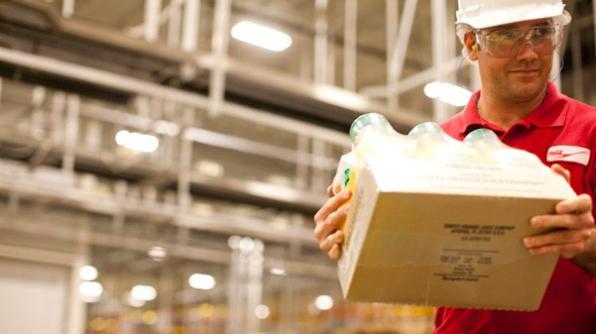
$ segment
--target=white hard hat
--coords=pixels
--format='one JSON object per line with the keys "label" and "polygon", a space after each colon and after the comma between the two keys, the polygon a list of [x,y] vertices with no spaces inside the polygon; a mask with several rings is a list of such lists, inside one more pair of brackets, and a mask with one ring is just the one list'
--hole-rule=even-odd
{"label": "white hard hat", "polygon": [[547,18],[554,18],[559,19],[560,24],[565,25],[569,23],[571,19],[569,14],[564,9],[565,6],[561,0],[458,0],[458,9],[456,13],[457,20],[456,24],[466,24],[476,29],[480,29],[512,23]]}

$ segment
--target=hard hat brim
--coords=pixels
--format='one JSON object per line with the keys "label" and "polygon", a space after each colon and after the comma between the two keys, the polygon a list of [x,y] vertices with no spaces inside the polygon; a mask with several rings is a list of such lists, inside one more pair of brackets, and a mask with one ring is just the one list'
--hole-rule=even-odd
{"label": "hard hat brim", "polygon": [[534,6],[519,6],[515,8],[510,8],[506,10],[494,10],[482,13],[474,13],[475,15],[468,13],[458,11],[456,24],[467,24],[476,29],[481,29],[503,25],[514,23],[539,19],[556,18],[560,17],[564,20],[560,23],[564,25],[568,24],[570,20],[570,15],[564,9],[565,4],[558,4],[556,5],[543,5],[538,7]]}

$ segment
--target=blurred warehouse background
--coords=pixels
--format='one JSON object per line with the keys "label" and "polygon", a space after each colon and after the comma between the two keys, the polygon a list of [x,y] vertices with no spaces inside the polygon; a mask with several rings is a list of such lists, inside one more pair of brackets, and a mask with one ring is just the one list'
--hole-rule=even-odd
{"label": "blurred warehouse background", "polygon": [[[314,333],[431,333],[434,309],[411,306],[348,303],[341,300],[335,265],[320,252],[312,234],[312,216],[326,199],[325,190],[333,175],[340,155],[351,148],[347,130],[352,120],[363,112],[383,112],[402,133],[424,120],[443,120],[458,112],[478,83],[476,68],[461,58],[461,47],[454,34],[455,0],[41,0],[33,1],[0,1],[0,318],[0,333]],[[594,9],[592,0],[567,0],[567,8],[574,18],[560,52],[560,66],[551,76],[565,94],[596,106]]]}

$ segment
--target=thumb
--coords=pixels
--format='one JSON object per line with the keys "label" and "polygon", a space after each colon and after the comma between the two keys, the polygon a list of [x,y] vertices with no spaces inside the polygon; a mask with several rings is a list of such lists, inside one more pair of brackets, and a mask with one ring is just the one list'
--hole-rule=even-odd
{"label": "thumb", "polygon": [[570,174],[569,170],[566,169],[560,165],[555,163],[551,166],[551,170],[560,175],[564,177],[567,182],[570,183]]}

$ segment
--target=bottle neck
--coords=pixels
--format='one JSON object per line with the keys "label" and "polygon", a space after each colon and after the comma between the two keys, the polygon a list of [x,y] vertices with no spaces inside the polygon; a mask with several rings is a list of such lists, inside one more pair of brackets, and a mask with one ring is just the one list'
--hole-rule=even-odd
{"label": "bottle neck", "polygon": [[386,126],[382,124],[370,124],[360,129],[357,133],[352,140],[354,146],[358,145],[364,141],[372,137],[380,137],[395,136],[399,134],[390,127]]}

